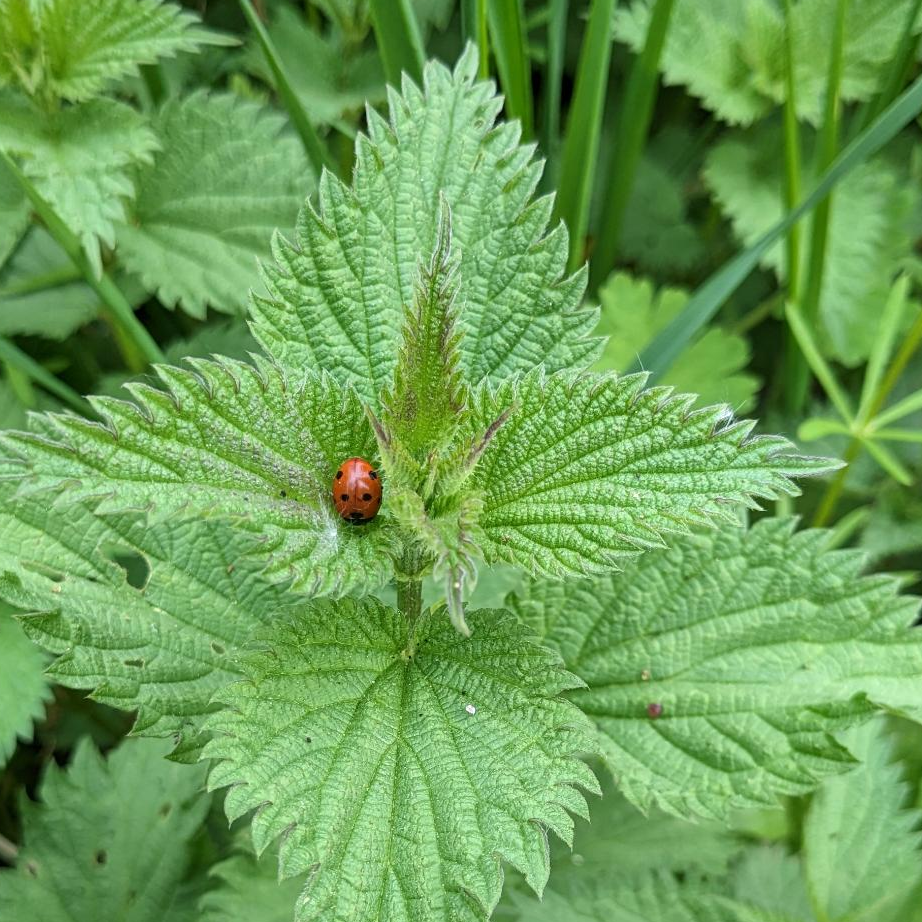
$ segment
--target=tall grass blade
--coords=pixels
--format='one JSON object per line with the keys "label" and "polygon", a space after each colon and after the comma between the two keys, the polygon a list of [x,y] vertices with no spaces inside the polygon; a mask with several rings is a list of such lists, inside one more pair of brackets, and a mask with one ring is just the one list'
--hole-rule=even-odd
{"label": "tall grass blade", "polygon": [[870,419],[872,407],[884,376],[887,364],[890,359],[905,309],[909,291],[909,278],[903,274],[892,287],[882,314],[866,367],[859,404],[858,419],[866,423]]}
{"label": "tall grass blade", "polygon": [[541,138],[544,155],[548,159],[547,177],[556,189],[557,181],[556,156],[560,133],[560,114],[569,0],[550,0],[547,28],[547,58],[544,75],[543,98],[543,116]]}
{"label": "tall grass blade", "polygon": [[469,42],[477,46],[479,59],[478,68],[479,76],[483,79],[489,78],[489,48],[487,14],[487,6],[488,0],[462,0],[461,9],[462,33],[465,43]]}
{"label": "tall grass blade", "polygon": [[268,64],[273,74],[279,96],[303,145],[306,154],[318,176],[324,166],[335,172],[335,165],[319,136],[309,116],[293,88],[276,49],[264,25],[254,9],[250,0],[239,0],[240,7],[250,27],[255,34]]}
{"label": "tall grass blade", "polygon": [[[815,175],[819,175],[827,169],[835,158],[839,143],[841,107],[840,92],[844,60],[845,18],[850,0],[838,0],[835,15],[823,121],[819,133],[817,144]],[[832,204],[832,191],[816,205],[812,218],[809,257],[801,303],[805,321],[811,329],[816,326],[825,268],[830,216]],[[796,413],[804,406],[810,378],[803,363],[794,366],[796,374],[788,383],[787,394],[789,409]]]}
{"label": "tall grass blade", "polygon": [[633,188],[637,169],[648,134],[659,83],[659,63],[676,0],[656,0],[642,52],[634,61],[627,84],[622,105],[607,189],[603,201],[603,217],[592,266],[594,285],[602,280],[614,266],[624,218]]}
{"label": "tall grass blade", "polygon": [[604,109],[612,44],[611,23],[615,0],[593,0],[589,19],[584,32],[572,104],[568,116],[554,217],[562,217],[567,223],[570,233],[569,268],[574,269],[583,261],[584,243],[588,223],[590,196],[593,185]]}
{"label": "tall grass blade", "polygon": [[415,82],[421,83],[425,54],[418,22],[410,0],[369,0],[370,13],[378,47],[384,66],[387,82],[396,87],[400,86],[402,73],[406,72]]}
{"label": "tall grass blade", "polygon": [[922,77],[920,77],[865,130],[858,134],[842,151],[803,202],[787,214],[752,245],[738,254],[699,287],[676,318],[665,327],[644,351],[635,365],[635,369],[647,368],[655,379],[665,372],[699,331],[714,315],[770,250],[796,222],[812,211],[825,196],[854,169],[874,155],[922,112]]}
{"label": "tall grass blade", "polygon": [[527,51],[522,0],[495,0],[487,4],[489,28],[493,51],[501,84],[506,100],[506,110],[508,117],[520,120],[524,139],[533,138],[533,98],[530,66]]}

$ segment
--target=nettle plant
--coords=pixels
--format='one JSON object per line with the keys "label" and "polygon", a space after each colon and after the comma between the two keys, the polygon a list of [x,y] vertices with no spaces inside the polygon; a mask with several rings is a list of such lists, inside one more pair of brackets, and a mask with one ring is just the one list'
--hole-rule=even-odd
{"label": "nettle plant", "polygon": [[[589,762],[599,759],[630,803],[684,817],[726,818],[731,810],[806,792],[855,761],[834,735],[884,710],[922,719],[916,602],[899,596],[896,578],[860,575],[860,556],[827,548],[827,536],[771,517],[743,527],[738,509],[797,491],[792,478],[821,474],[832,462],[798,455],[784,438],[751,435],[753,425],[631,376],[587,372],[600,353],[595,310],[582,305],[586,274],[565,275],[568,241],[562,225],[548,231],[551,198],[533,198],[541,167],[513,124],[495,123],[501,104],[469,49],[453,71],[429,63],[422,90],[408,81],[389,97],[389,120],[369,109],[351,186],[325,173],[291,240],[278,236],[264,274],[267,294],[251,301],[252,329],[264,351],[247,364],[222,358],[157,369],[158,382],[129,385],[134,402],[94,398],[101,423],[66,414],[34,416],[30,433],[7,433],[0,501],[0,596],[22,610],[28,635],[56,655],[49,674],[119,708],[137,711],[135,734],[172,737],[174,761],[210,760],[209,786],[227,789],[225,807],[231,821],[249,814],[257,853],[276,842],[282,878],[309,872],[294,913],[303,919],[459,920],[488,917],[501,895],[504,862],[540,893],[549,876],[549,829],[567,843],[600,786]],[[355,525],[336,511],[335,473],[350,458],[365,458],[379,475],[384,499],[375,517]],[[475,580],[495,567],[515,567],[528,577],[499,607],[477,610],[467,600]],[[113,551],[143,557],[148,573],[137,587],[113,561]],[[431,575],[442,601],[423,604],[423,580]]]}

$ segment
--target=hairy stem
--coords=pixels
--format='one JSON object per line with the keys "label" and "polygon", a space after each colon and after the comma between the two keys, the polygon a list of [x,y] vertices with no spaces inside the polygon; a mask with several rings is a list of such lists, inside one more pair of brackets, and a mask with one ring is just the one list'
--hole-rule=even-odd
{"label": "hairy stem", "polygon": [[397,602],[398,608],[405,616],[408,622],[407,643],[404,654],[407,658],[414,656],[416,648],[416,639],[417,629],[422,613],[422,581],[419,577],[397,581]]}

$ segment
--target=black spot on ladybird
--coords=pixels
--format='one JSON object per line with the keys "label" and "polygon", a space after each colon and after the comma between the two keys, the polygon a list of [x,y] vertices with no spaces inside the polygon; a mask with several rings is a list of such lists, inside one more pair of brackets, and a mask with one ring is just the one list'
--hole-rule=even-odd
{"label": "black spot on ladybird", "polygon": [[373,470],[369,472],[370,479],[371,478],[376,480],[378,476],[376,471]]}
{"label": "black spot on ladybird", "polygon": [[369,493],[364,493],[362,497],[363,501],[369,501],[372,499],[372,495]]}
{"label": "black spot on ladybird", "polygon": [[343,471],[339,470],[336,474],[336,479],[338,480],[342,479],[343,475]]}
{"label": "black spot on ladybird", "polygon": [[344,493],[342,494],[341,495],[341,500],[346,501],[349,499],[349,495],[345,493]]}

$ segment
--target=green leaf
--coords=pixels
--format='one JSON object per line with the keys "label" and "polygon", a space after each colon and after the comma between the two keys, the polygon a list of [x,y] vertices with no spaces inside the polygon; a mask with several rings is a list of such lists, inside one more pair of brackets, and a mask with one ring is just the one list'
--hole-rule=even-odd
{"label": "green leaf", "polygon": [[[704,262],[706,252],[700,229],[690,221],[684,186],[688,179],[676,174],[675,164],[663,161],[667,159],[644,156],[638,165],[633,187],[623,219],[618,249],[624,260],[637,265],[639,270],[660,277],[685,276]],[[682,143],[691,143],[691,138],[682,138]]]}
{"label": "green leaf", "polygon": [[260,553],[271,575],[317,594],[379,587],[391,576],[394,531],[384,514],[360,528],[342,521],[332,505],[332,477],[343,460],[353,456],[375,458],[375,440],[355,393],[343,390],[329,377],[306,372],[290,382],[279,368],[261,359],[255,367],[223,358],[215,361],[190,360],[193,371],[165,366],[155,369],[167,392],[142,384],[129,385],[139,404],[102,397],[91,400],[105,424],[100,425],[67,415],[43,417],[38,434],[5,434],[7,445],[24,456],[28,470],[14,462],[0,469],[0,475],[23,480],[22,491],[66,489],[66,500],[93,499],[98,513],[143,511],[151,522],[187,517],[227,516],[266,538]]}
{"label": "green leaf", "polygon": [[[386,98],[384,75],[379,56],[373,51],[365,51],[350,44],[340,31],[333,30],[323,33],[311,27],[302,15],[289,6],[281,6],[274,12],[267,29],[295,92],[311,118],[319,124],[336,124],[353,113],[362,113],[366,102],[377,105]],[[254,43],[248,49],[245,59],[247,68],[271,84],[275,82],[261,49]]]}
{"label": "green leaf", "polygon": [[[636,357],[672,319],[678,315],[688,300],[689,294],[682,289],[662,288],[654,293],[652,282],[616,272],[598,289],[602,310],[598,331],[609,336],[603,356],[596,366],[600,370],[627,370]],[[697,393],[700,404],[727,403],[738,413],[752,408],[760,380],[744,372],[750,361],[749,344],[745,338],[712,326],[689,346],[661,378],[663,384],[674,386],[678,392]]]}
{"label": "green leaf", "polygon": [[216,734],[204,753],[218,761],[210,777],[211,787],[231,786],[224,804],[231,820],[254,809],[253,836],[258,853],[279,836],[282,876],[313,871],[296,909],[296,919],[454,920],[486,918],[497,902],[502,884],[501,858],[521,871],[539,892],[548,877],[547,827],[568,841],[573,830],[569,810],[585,816],[586,804],[576,785],[597,791],[594,775],[574,754],[591,747],[582,714],[558,696],[575,682],[549,651],[532,643],[516,620],[503,611],[480,611],[469,615],[474,637],[465,639],[438,612],[416,628],[415,654],[408,646],[404,616],[375,600],[347,601],[306,605],[296,621],[278,621],[262,636],[264,649],[242,663],[248,679],[219,695],[228,708],[210,718],[207,727]]}
{"label": "green leaf", "polygon": [[51,697],[47,679],[44,674],[46,660],[39,650],[28,638],[13,618],[11,609],[0,603],[0,769],[4,766],[15,748],[17,738],[30,739],[32,734],[32,723],[43,715],[45,702]]}
{"label": "green leaf", "polygon": [[195,51],[200,42],[221,41],[199,26],[199,18],[175,4],[154,0],[95,0],[91,9],[81,0],[0,0],[0,77],[16,78],[28,92],[54,96],[73,101],[89,100],[116,80],[139,73],[139,66],[182,51]]}
{"label": "green leaf", "polygon": [[644,389],[645,376],[579,375],[560,374],[547,378],[536,372],[521,380],[507,383],[492,393],[483,388],[473,396],[473,432],[483,432],[504,408],[513,407],[508,420],[491,439],[470,481],[484,496],[479,525],[485,536],[481,547],[488,562],[505,561],[547,575],[608,571],[646,548],[662,546],[664,534],[716,522],[735,522],[733,504],[756,506],[754,497],[771,498],[798,493],[791,479],[828,471],[830,461],[793,455],[793,446],[781,437],[751,436],[752,421],[737,421],[722,407],[691,410],[694,396],[672,396],[667,388]]}
{"label": "green leaf", "polygon": [[33,226],[0,273],[0,335],[36,335],[62,341],[96,316],[99,309],[99,297],[80,278],[67,255],[44,228]]}
{"label": "green leaf", "polygon": [[201,922],[292,922],[293,908],[305,884],[300,877],[279,882],[276,855],[268,853],[257,859],[250,849],[240,851],[215,865],[209,873],[220,882],[217,887],[206,894],[201,902]]}
{"label": "green leaf", "polygon": [[163,759],[164,745],[150,741],[125,740],[105,762],[87,739],[78,745],[68,769],[64,770],[51,761],[40,786],[38,803],[22,798],[23,845],[15,869],[0,871],[0,921],[7,922],[41,918],[42,922],[71,922],[75,919],[104,919],[108,922],[180,922],[188,917],[178,911],[182,893],[182,881],[190,859],[189,841],[202,824],[209,800],[201,795],[203,772],[196,768],[175,765]]}
{"label": "green leaf", "polygon": [[125,201],[134,195],[130,166],[149,161],[158,143],[143,117],[131,107],[113,100],[96,100],[43,115],[21,97],[0,93],[0,148],[23,157],[22,169],[60,217],[79,238],[98,276],[101,272],[100,243],[112,247],[115,242],[115,225],[126,218]]}
{"label": "green leaf", "polygon": [[919,847],[922,837],[918,830],[922,812],[905,808],[909,799],[909,786],[901,781],[901,766],[892,762],[892,748],[880,721],[845,735],[842,739],[864,764],[842,777],[828,780],[812,800],[804,828],[804,847],[806,876],[817,917],[832,922],[846,919],[850,922],[901,922],[904,898],[922,881]]}
{"label": "green leaf", "polygon": [[[747,124],[763,117],[785,99],[784,48],[784,17],[780,5],[770,0],[677,0],[660,65],[666,83],[683,85],[721,118],[732,123]],[[900,43],[912,0],[863,0],[850,6],[846,23],[843,76],[840,90],[844,101],[868,100],[875,94],[886,76],[889,64]],[[836,0],[802,0],[793,6],[793,67],[797,88],[797,115],[816,124],[820,118],[831,50],[829,32]],[[651,0],[635,0],[615,13],[615,35],[638,52],[645,42],[652,6]]]}
{"label": "green leaf", "polygon": [[[819,308],[820,327],[830,356],[852,366],[866,358],[877,331],[880,306],[886,302],[899,260],[910,252],[913,213],[919,202],[918,194],[883,161],[874,159],[859,166],[838,186],[832,205],[826,254],[826,272]],[[749,247],[783,215],[781,137],[773,129],[734,137],[715,146],[709,154],[704,175],[741,241]],[[785,257],[781,241],[766,254],[762,264],[784,278]]]}
{"label": "green leaf", "polygon": [[28,201],[15,177],[4,164],[0,163],[0,270],[13,251],[28,226],[30,209]]}
{"label": "green leaf", "polygon": [[[0,597],[32,614],[22,622],[29,637],[58,656],[47,674],[65,686],[93,690],[95,699],[119,709],[138,711],[134,731],[153,736],[170,736],[186,756],[203,742],[198,733],[214,692],[240,676],[236,658],[256,626],[269,623],[297,603],[297,596],[259,578],[260,563],[248,556],[253,551],[253,539],[210,522],[171,522],[149,527],[132,516],[96,517],[84,506],[50,510],[42,497],[12,502],[12,484],[2,482],[0,522],[5,536],[0,551],[0,574]],[[114,555],[137,561],[143,579],[128,583],[125,570],[108,560]]]}
{"label": "green leaf", "polygon": [[119,257],[167,307],[178,305],[193,316],[204,317],[207,305],[229,313],[242,313],[251,288],[259,288],[258,258],[267,258],[274,229],[291,230],[300,206],[314,182],[296,137],[282,131],[282,117],[233,96],[196,94],[181,101],[171,100],[158,115],[153,126],[162,148],[150,162],[134,171],[137,198],[116,230]]}
{"label": "green leaf", "polygon": [[490,83],[476,82],[476,52],[470,47],[452,73],[436,62],[426,65],[423,93],[407,81],[403,96],[390,95],[390,122],[369,111],[369,137],[360,137],[356,145],[357,162],[351,188],[328,174],[321,181],[317,204],[302,211],[293,243],[279,238],[274,249],[278,264],[264,267],[270,298],[254,298],[255,336],[283,366],[299,369],[321,367],[353,385],[373,407],[393,376],[405,305],[411,304],[419,261],[428,260],[434,250],[441,195],[452,210],[454,247],[460,259],[458,282],[459,326],[465,335],[461,345],[463,367],[470,381],[499,380],[543,362],[549,370],[592,363],[600,344],[589,336],[597,315],[580,307],[586,273],[564,278],[567,250],[566,232],[561,225],[545,236],[551,208],[550,198],[531,199],[541,168],[532,160],[533,146],[520,147],[518,126],[493,123],[501,105]]}
{"label": "green leaf", "polygon": [[791,854],[781,847],[749,848],[732,870],[731,888],[735,897],[763,910],[774,919],[792,920],[796,922],[815,922],[805,884],[802,863],[799,855]]}
{"label": "green leaf", "polygon": [[771,804],[779,794],[802,794],[817,786],[822,777],[845,770],[854,760],[829,734],[867,718],[878,705],[920,716],[922,633],[912,628],[919,600],[897,596],[899,581],[889,576],[860,576],[861,555],[851,551],[826,551],[824,531],[795,532],[792,521],[765,518],[751,528],[684,537],[670,550],[643,555],[622,573],[588,582],[536,583],[512,598],[512,608],[589,686],[569,695],[597,724],[606,762],[624,794],[642,809],[655,805],[673,814],[724,818],[733,807]]}

